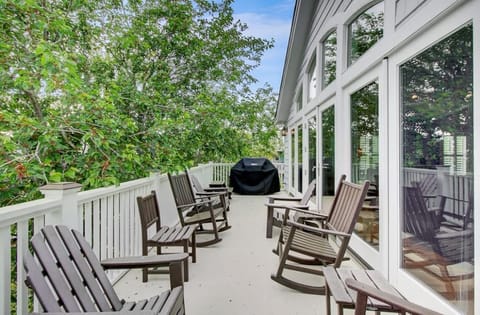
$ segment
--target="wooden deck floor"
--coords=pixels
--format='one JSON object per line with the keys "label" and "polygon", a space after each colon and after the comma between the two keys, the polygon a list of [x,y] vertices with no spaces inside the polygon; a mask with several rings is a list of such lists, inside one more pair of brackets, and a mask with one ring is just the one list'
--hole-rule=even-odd
{"label": "wooden deck floor", "polygon": [[[190,263],[190,281],[185,284],[185,298],[187,314],[194,315],[222,315],[226,314],[259,315],[290,315],[294,314],[303,315],[325,314],[325,297],[300,293],[280,285],[270,279],[270,274],[274,272],[279,258],[272,253],[278,234],[278,229],[274,229],[273,239],[265,239],[266,209],[264,205],[266,196],[247,196],[233,195],[229,217],[232,228],[222,233],[222,242],[206,248],[199,248],[197,254],[197,264]],[[148,283],[141,283],[141,271],[131,271],[114,286],[121,297],[127,300],[137,300],[141,298],[150,296],[168,287],[168,278],[164,275],[150,275]],[[309,275],[305,280],[314,283],[324,282],[322,278]],[[343,266],[350,267],[356,267],[353,261],[346,261]]]}

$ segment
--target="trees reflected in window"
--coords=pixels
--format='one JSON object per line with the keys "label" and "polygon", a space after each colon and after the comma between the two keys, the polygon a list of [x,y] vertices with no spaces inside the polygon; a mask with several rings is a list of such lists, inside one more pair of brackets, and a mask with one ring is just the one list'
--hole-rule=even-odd
{"label": "trees reflected in window", "polygon": [[367,198],[367,203],[360,213],[358,221],[355,230],[360,237],[373,246],[378,248],[379,238],[379,215],[378,200],[379,196],[378,175],[379,159],[378,132],[379,128],[378,119],[378,82],[375,81],[357,91],[351,95],[351,150],[352,182],[361,183],[367,180],[371,183]]}
{"label": "trees reflected in window", "polygon": [[403,266],[433,289],[450,300],[465,314],[473,314],[473,146],[473,69],[472,26],[468,25],[411,59],[400,67],[401,82],[402,164],[403,182],[401,194],[403,217]]}
{"label": "trees reflected in window", "polygon": [[353,22],[349,24],[348,31],[349,48],[348,53],[348,65],[352,64],[369,49],[379,40],[383,37],[384,15],[384,6],[383,2],[381,2],[371,7],[359,15]]}
{"label": "trees reflected in window", "polygon": [[328,35],[322,43],[323,51],[323,74],[322,87],[328,86],[331,82],[335,80],[336,76],[336,65],[337,43],[337,39],[336,32],[334,31]]}

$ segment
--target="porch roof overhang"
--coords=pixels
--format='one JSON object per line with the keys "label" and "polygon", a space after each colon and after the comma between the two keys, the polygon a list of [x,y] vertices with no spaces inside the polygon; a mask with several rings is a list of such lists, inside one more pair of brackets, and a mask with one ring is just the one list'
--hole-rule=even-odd
{"label": "porch roof overhang", "polygon": [[275,119],[277,124],[286,124],[288,119],[294,95],[298,77],[304,53],[304,47],[305,47],[309,32],[308,30],[311,24],[311,21],[317,1],[305,0],[297,0],[295,5],[287,50],[284,65],[276,111]]}

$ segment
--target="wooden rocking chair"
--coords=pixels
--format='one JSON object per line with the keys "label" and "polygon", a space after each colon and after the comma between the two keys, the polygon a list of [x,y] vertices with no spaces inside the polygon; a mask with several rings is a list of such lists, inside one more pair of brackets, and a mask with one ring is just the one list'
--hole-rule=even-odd
{"label": "wooden rocking chair", "polygon": [[[161,220],[157,197],[154,190],[149,195],[142,197],[138,195],[137,200],[141,224],[142,244],[142,255],[147,256],[149,247],[156,247],[158,256],[160,255],[162,247],[167,246],[179,246],[183,247],[183,251],[188,254],[188,248],[190,242],[191,250],[190,255],[194,264],[196,261],[196,246],[195,233],[196,227],[195,225],[171,227],[161,225]],[[142,272],[142,278],[143,282],[147,282],[148,278],[148,274],[161,274],[168,273],[168,270],[164,270],[144,268]],[[188,282],[188,258],[184,263],[184,280]],[[155,225],[155,233],[149,237],[149,228]]]}
{"label": "wooden rocking chair", "polygon": [[[224,202],[226,198],[221,198],[218,196],[200,197],[196,197],[189,179],[188,174],[182,173],[177,175],[168,174],[170,184],[175,201],[180,222],[182,226],[193,225],[198,225],[196,232],[198,234],[206,233],[215,235],[213,239],[201,242],[197,241],[196,246],[201,247],[211,245],[220,242],[219,232],[221,232],[231,228],[228,222],[227,213],[227,208]],[[211,229],[205,229],[204,224],[211,224]]]}
{"label": "wooden rocking chair", "polygon": [[[303,209],[308,209],[308,204],[312,196],[315,195],[316,184],[316,180],[314,180],[309,184],[308,188],[302,197],[278,196],[269,196],[266,204],[267,208],[266,238],[271,238],[272,234],[273,226],[281,227],[284,220],[285,210],[293,207]],[[288,219],[294,220],[295,211],[291,210],[290,213],[290,218]]]}
{"label": "wooden rocking chair", "polygon": [[[472,229],[460,230],[451,230],[447,227],[439,227],[436,217],[438,215],[428,209],[425,201],[419,187],[404,187],[404,226],[406,234],[403,240],[403,245],[404,263],[407,268],[420,268],[441,279],[445,285],[447,291],[443,294],[448,298],[455,298],[456,295],[453,281],[471,278],[473,277],[473,267],[470,269],[470,263],[473,259],[473,248],[474,242]],[[449,272],[449,267],[456,264],[462,264],[464,272],[454,275]]]}
{"label": "wooden rocking chair", "polygon": [[[152,311],[144,314],[185,314],[182,268],[182,262],[189,256],[184,253],[142,257],[127,257],[107,260],[100,262],[87,242],[77,230],[71,230],[64,226],[46,226],[31,238],[31,244],[36,258],[28,251],[24,253],[24,265],[26,272],[26,284],[32,288],[45,314],[62,313],[113,312],[122,314],[128,311]],[[119,299],[105,273],[104,268],[117,269],[140,268],[157,266],[170,266],[170,281],[172,290],[137,303],[124,301]]]}
{"label": "wooden rocking chair", "polygon": [[[365,199],[369,185],[368,180],[361,185],[351,183],[342,178],[333,201],[331,211],[322,228],[318,228],[289,220],[283,225],[276,250],[280,260],[276,273],[271,275],[272,280],[286,286],[302,292],[316,294],[325,294],[325,286],[312,286],[286,278],[283,274],[284,270],[288,269],[320,276],[324,276],[322,270],[307,267],[297,264],[310,265],[333,265],[336,269],[345,258],[344,256],[357,219]],[[329,236],[337,238],[340,245],[336,251],[330,242]],[[314,216],[317,212],[295,209],[308,215]],[[291,265],[288,261],[298,263]],[[288,208],[285,216],[288,217]]]}
{"label": "wooden rocking chair", "polygon": [[228,212],[230,209],[230,196],[229,198],[230,193],[228,188],[224,187],[206,188],[203,187],[197,177],[187,171],[185,171],[188,176],[190,180],[195,193],[196,197],[205,199],[218,197],[217,202],[222,204],[221,206],[225,205]]}

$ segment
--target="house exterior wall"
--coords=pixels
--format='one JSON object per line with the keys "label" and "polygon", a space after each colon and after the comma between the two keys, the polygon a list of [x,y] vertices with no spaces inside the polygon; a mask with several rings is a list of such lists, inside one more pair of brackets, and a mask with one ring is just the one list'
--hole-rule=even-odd
{"label": "house exterior wall", "polygon": [[[473,96],[480,92],[478,85],[480,78],[480,0],[389,0],[381,1],[359,0],[335,0],[315,1],[297,0],[292,29],[277,110],[277,122],[285,125],[290,132],[300,125],[306,126],[307,118],[316,112],[320,114],[333,104],[335,111],[335,182],[343,173],[352,178],[351,110],[350,105],[352,95],[373,81],[378,83],[378,138],[375,143],[378,147],[378,174],[383,192],[379,201],[380,211],[378,236],[382,241],[374,248],[357,236],[351,240],[351,249],[358,254],[372,267],[382,271],[389,280],[403,291],[406,296],[446,314],[480,314],[480,307],[477,299],[471,308],[460,308],[434,292],[403,270],[400,265],[400,230],[399,226],[401,201],[400,147],[400,117],[401,103],[400,78],[401,66],[414,57],[471,22],[473,29]],[[352,64],[348,65],[348,26],[362,11],[378,3],[383,3],[384,14],[383,37]],[[336,31],[337,41],[336,79],[324,88],[318,83],[315,97],[308,99],[308,78],[311,61],[315,55],[318,67],[317,79],[322,77],[322,42],[332,30]],[[290,154],[291,137],[289,133],[286,149],[290,174],[308,162],[305,152],[308,148],[303,147],[295,150],[303,150],[303,161],[296,161]],[[473,195],[480,195],[480,172],[476,171],[480,162],[479,149],[473,155]],[[476,97],[473,101],[473,134],[480,134],[480,103]],[[298,184],[290,183],[287,189],[293,194],[301,194]],[[297,110],[296,98],[300,90],[303,94],[301,110]],[[317,160],[322,162],[321,139],[317,148]],[[319,161],[317,178],[321,188],[321,162]],[[478,206],[474,204],[474,221],[479,215]],[[480,290],[480,280],[474,280],[475,291]],[[474,148],[479,148],[480,140],[478,136],[473,143]],[[480,247],[475,244],[475,258],[480,252]],[[302,143],[306,144],[306,131]],[[309,184],[304,178],[303,187]],[[478,228],[473,227],[474,233],[478,233]]]}

